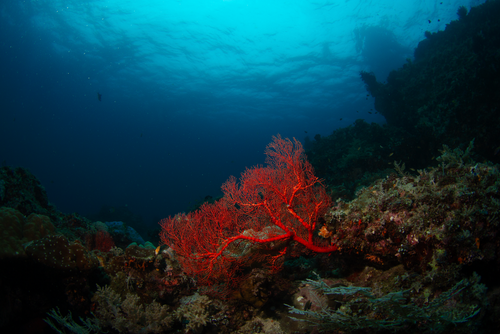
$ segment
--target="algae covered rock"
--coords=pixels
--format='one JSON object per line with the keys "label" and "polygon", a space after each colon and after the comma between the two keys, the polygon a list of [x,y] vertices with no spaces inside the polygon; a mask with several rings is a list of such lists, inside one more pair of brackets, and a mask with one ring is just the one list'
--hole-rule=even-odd
{"label": "algae covered rock", "polygon": [[49,217],[43,215],[33,214],[29,215],[27,218],[19,211],[15,209],[6,207],[2,207],[0,210],[0,259],[11,257],[21,257],[26,255],[23,244],[55,233],[55,227],[51,222]]}
{"label": "algae covered rock", "polygon": [[39,239],[48,235],[55,234],[55,228],[51,221],[49,217],[43,215],[31,213],[27,218],[26,222],[23,227],[23,235],[25,240],[28,241]]}
{"label": "algae covered rock", "polygon": [[23,256],[25,255],[23,247],[23,225],[26,218],[20,212],[12,208],[2,207],[0,210],[0,259],[15,256]]}
{"label": "algae covered rock", "polygon": [[53,236],[48,236],[44,238],[30,242],[25,249],[27,255],[34,260],[44,265],[55,269],[66,270],[76,269],[82,271],[89,270],[97,267],[97,261],[86,249],[79,241],[70,242],[64,236],[58,235]]}

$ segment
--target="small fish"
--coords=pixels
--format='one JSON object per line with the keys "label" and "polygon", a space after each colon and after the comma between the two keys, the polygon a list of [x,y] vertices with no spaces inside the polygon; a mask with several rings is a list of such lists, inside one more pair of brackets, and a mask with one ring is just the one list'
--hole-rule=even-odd
{"label": "small fish", "polygon": [[496,148],[494,152],[494,155],[497,155],[500,151],[500,146]]}
{"label": "small fish", "polygon": [[358,151],[359,151],[361,147],[358,147]]}
{"label": "small fish", "polygon": [[307,133],[309,132],[305,131],[303,132]]}
{"label": "small fish", "polygon": [[373,113],[369,111],[368,113],[371,114]]}
{"label": "small fish", "polygon": [[340,118],[340,120],[341,122],[343,118]]}
{"label": "small fish", "polygon": [[101,256],[97,256],[99,262],[101,267],[105,267],[105,262],[103,257]]}
{"label": "small fish", "polygon": [[390,155],[389,153],[389,157],[390,157],[395,153],[391,153]]}
{"label": "small fish", "polygon": [[431,20],[428,20],[429,23],[431,23]]}
{"label": "small fish", "polygon": [[161,246],[158,246],[155,251],[155,255],[158,255],[160,250]]}
{"label": "small fish", "polygon": [[102,93],[101,95],[98,91],[97,93],[97,97],[99,101],[101,101]]}

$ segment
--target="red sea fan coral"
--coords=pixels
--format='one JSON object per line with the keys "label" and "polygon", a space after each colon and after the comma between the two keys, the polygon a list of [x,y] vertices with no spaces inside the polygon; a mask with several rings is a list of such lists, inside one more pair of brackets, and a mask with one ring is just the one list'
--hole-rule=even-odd
{"label": "red sea fan coral", "polygon": [[292,244],[299,244],[314,252],[331,252],[337,250],[336,246],[317,236],[318,219],[323,215],[331,203],[320,180],[314,175],[312,166],[305,158],[301,144],[296,140],[283,139],[278,135],[266,148],[267,166],[257,166],[243,171],[239,184],[233,176],[221,187],[224,193],[223,199],[211,204],[205,204],[196,212],[178,215],[161,221],[162,230],[160,235],[163,243],[169,245],[176,251],[179,261],[187,273],[197,278],[200,284],[210,284],[221,281],[235,283],[236,273],[243,267],[248,266],[256,261],[275,268],[275,261],[279,256],[284,254],[287,247]]}

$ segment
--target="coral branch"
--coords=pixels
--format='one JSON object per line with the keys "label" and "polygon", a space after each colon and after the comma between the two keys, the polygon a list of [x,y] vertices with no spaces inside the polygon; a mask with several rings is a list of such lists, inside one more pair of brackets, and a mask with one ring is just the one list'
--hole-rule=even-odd
{"label": "coral branch", "polygon": [[282,139],[278,134],[268,146],[265,152],[267,156],[267,166],[258,166],[244,170],[238,184],[235,177],[230,177],[222,186],[224,197],[215,203],[202,205],[198,211],[187,214],[181,214],[161,221],[162,230],[160,239],[175,250],[184,269],[187,273],[195,276],[201,284],[211,284],[222,280],[235,283],[238,272],[244,267],[257,263],[274,266],[277,256],[285,254],[284,248],[294,242],[300,244],[311,251],[323,253],[338,250],[336,246],[316,236],[316,228],[318,220],[330,205],[330,200],[321,182],[314,174],[312,167],[305,157],[302,146],[297,140]]}

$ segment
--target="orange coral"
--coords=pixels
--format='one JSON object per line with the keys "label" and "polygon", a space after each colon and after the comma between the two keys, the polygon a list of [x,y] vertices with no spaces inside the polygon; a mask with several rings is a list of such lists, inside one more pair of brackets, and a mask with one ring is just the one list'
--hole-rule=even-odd
{"label": "orange coral", "polygon": [[365,258],[370,261],[378,264],[383,265],[384,263],[380,258],[374,255],[368,254],[367,255],[366,253]]}
{"label": "orange coral", "polygon": [[328,238],[331,237],[332,233],[332,232],[327,229],[326,225],[323,225],[321,228],[319,233],[317,234],[320,236],[324,238]]}

